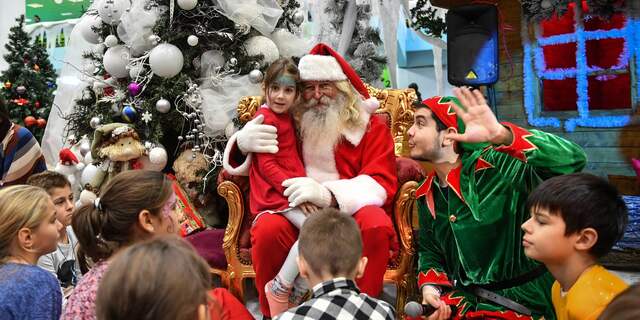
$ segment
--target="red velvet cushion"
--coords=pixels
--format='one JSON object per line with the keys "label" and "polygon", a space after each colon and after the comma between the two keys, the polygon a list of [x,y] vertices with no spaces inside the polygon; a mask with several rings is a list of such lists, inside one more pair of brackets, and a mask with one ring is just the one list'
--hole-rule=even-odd
{"label": "red velvet cushion", "polygon": [[224,270],[226,269],[227,263],[225,255],[222,246],[225,229],[209,229],[204,231],[196,232],[184,238],[192,244],[200,256],[202,256],[208,263],[211,267]]}

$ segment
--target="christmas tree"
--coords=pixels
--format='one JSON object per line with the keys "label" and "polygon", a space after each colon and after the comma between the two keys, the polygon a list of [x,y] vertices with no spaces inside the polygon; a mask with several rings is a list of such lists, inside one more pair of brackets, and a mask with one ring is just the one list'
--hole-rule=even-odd
{"label": "christmas tree", "polygon": [[9,43],[4,46],[8,52],[4,57],[10,67],[0,76],[3,85],[1,90],[3,98],[6,102],[11,121],[29,129],[39,141],[41,140],[53,100],[56,74],[50,62],[45,48],[38,44],[37,40],[32,42],[29,36],[23,29],[24,21],[24,15],[15,20],[19,23],[10,29]]}
{"label": "christmas tree", "polygon": [[86,41],[96,46],[84,53],[85,65],[77,65],[87,79],[88,85],[69,113],[64,114],[67,137],[93,137],[96,128],[114,122],[127,123],[136,130],[150,157],[153,150],[164,148],[168,157],[168,169],[181,152],[191,152],[194,159],[204,157],[208,163],[199,193],[215,193],[215,178],[220,167],[222,151],[228,138],[241,125],[236,118],[236,106],[243,96],[260,94],[263,73],[272,61],[280,57],[297,57],[307,52],[310,46],[298,37],[305,17],[296,1],[262,0],[247,6],[247,1],[161,0],[145,0],[131,2],[127,0],[105,0],[96,3],[86,12],[76,27]]}

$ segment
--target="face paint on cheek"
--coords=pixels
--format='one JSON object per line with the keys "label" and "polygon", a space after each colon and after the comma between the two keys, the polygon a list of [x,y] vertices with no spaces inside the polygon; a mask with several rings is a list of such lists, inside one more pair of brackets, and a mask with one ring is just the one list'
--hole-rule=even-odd
{"label": "face paint on cheek", "polygon": [[176,203],[176,198],[175,193],[172,192],[169,198],[165,203],[162,209],[162,215],[165,217],[171,217],[175,203]]}

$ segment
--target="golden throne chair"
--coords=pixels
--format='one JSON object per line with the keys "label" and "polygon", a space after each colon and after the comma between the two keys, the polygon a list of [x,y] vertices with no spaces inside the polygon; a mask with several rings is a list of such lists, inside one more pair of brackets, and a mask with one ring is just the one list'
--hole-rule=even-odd
{"label": "golden throne chair", "polygon": [[[400,187],[396,193],[391,214],[399,244],[399,253],[389,261],[383,282],[396,284],[397,289],[396,308],[399,318],[403,313],[403,309],[409,294],[416,290],[414,258],[415,252],[413,244],[414,238],[413,212],[417,185],[424,177],[424,171],[418,163],[404,156],[408,155],[407,131],[413,122],[413,110],[411,105],[416,98],[414,89],[379,89],[368,86],[369,94],[378,99],[381,105],[374,115],[383,118],[391,131],[394,142],[399,183]],[[251,225],[248,198],[249,187],[248,178],[230,175],[224,169],[218,177],[218,193],[227,200],[229,211],[229,218],[223,241],[223,247],[227,260],[226,280],[232,293],[242,300],[244,296],[244,280],[256,277],[251,260],[249,230]],[[252,119],[254,114],[261,104],[261,97],[257,96],[242,97],[237,109],[239,119],[244,123]]]}

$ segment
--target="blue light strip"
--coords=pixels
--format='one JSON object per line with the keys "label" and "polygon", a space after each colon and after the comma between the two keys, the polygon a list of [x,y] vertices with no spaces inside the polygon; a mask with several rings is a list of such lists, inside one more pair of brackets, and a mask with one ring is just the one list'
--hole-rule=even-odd
{"label": "blue light strip", "polygon": [[[630,58],[630,51],[634,52],[636,64],[640,66],[640,21],[627,16],[627,21],[624,27],[620,29],[588,31],[584,31],[583,27],[576,26],[576,33],[559,35],[537,39],[535,50],[527,40],[524,44],[523,74],[525,87],[524,100],[525,109],[529,123],[534,126],[547,126],[558,127],[562,124],[560,119],[553,117],[535,117],[540,112],[535,109],[534,87],[535,83],[534,71],[539,79],[560,80],[571,78],[576,78],[577,86],[577,104],[578,118],[568,119],[565,123],[565,130],[570,131],[575,130],[576,126],[591,127],[619,127],[627,125],[630,120],[630,116],[590,116],[588,100],[588,72],[603,70],[599,67],[588,67],[586,55],[586,41],[614,38],[625,38],[625,45],[616,65],[608,69],[613,70],[627,69]],[[562,43],[576,42],[577,46],[576,59],[576,68],[566,68],[546,69],[542,46],[564,44]],[[637,88],[640,88],[640,67],[636,71]],[[640,102],[640,90],[638,90],[636,99]],[[535,72],[530,59],[534,58]]]}

